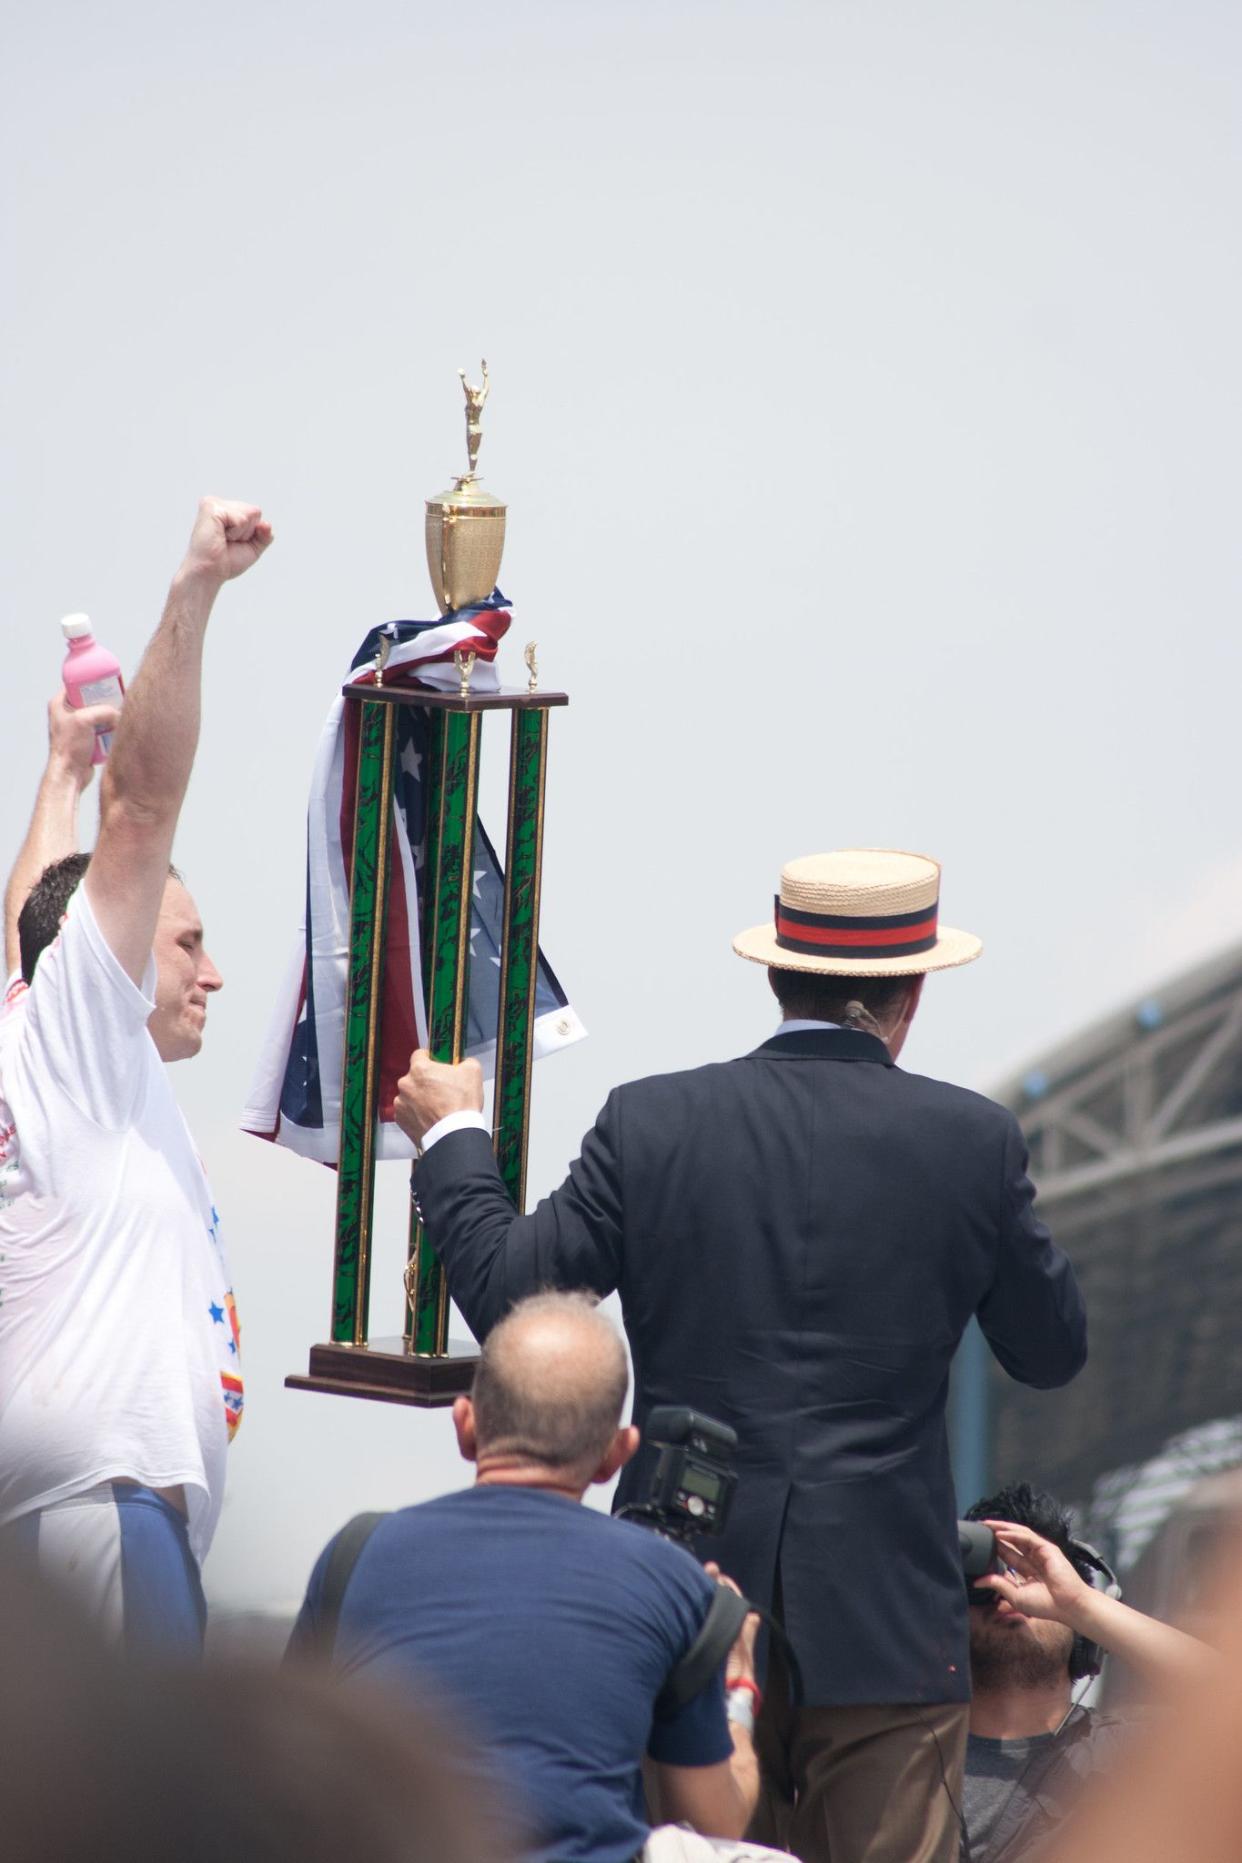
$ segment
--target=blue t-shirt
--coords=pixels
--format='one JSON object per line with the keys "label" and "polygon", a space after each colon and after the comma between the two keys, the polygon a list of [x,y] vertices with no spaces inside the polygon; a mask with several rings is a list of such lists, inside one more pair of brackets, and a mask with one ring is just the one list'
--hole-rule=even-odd
{"label": "blue t-shirt", "polygon": [[[671,1671],[701,1629],[715,1586],[688,1553],[646,1529],[605,1515],[556,1494],[485,1483],[390,1515],[369,1538],[349,1580],[336,1636],[335,1657],[342,1670],[393,1679],[456,1722],[475,1760],[497,1783],[532,1835],[525,1854],[541,1863],[630,1863],[649,1834],[641,1809],[641,1757],[688,1768],[719,1763],[733,1754],[724,1708],[723,1673],[682,1708],[657,1714],[653,1705]],[[331,1545],[315,1566],[292,1641],[313,1635]]]}

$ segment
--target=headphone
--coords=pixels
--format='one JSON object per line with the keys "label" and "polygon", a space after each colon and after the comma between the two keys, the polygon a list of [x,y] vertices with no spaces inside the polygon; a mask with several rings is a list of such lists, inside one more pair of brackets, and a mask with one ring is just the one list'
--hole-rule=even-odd
{"label": "headphone", "polygon": [[[1118,1600],[1122,1598],[1122,1588],[1115,1573],[1103,1555],[1087,1543],[1076,1539],[1069,1542],[1068,1555],[1076,1566],[1086,1566],[1090,1575],[1088,1581],[1107,1598]],[[1097,1643],[1079,1634],[1075,1634],[1069,1658],[1069,1673],[1072,1682],[1094,1677],[1101,1672],[1105,1654]]]}

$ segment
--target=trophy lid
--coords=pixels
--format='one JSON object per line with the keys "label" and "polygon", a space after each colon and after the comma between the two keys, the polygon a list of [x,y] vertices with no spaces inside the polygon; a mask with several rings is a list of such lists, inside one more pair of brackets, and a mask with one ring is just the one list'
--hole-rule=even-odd
{"label": "trophy lid", "polygon": [[483,490],[475,475],[468,473],[457,478],[453,486],[426,500],[427,511],[448,509],[482,514],[486,512],[504,513],[506,504],[490,493]]}

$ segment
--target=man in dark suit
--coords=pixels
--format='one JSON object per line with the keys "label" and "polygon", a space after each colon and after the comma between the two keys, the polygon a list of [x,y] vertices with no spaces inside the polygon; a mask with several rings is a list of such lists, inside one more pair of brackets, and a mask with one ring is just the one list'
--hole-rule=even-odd
{"label": "man in dark suit", "polygon": [[[563,1185],[527,1216],[516,1215],[501,1184],[481,1115],[482,1081],[475,1063],[447,1069],[417,1053],[399,1091],[396,1119],[422,1149],[416,1195],[455,1300],[479,1337],[520,1297],[542,1286],[619,1291],[634,1364],[636,1424],[658,1403],[689,1403],[739,1432],[739,1487],[731,1519],[712,1553],[752,1599],[780,1613],[799,1659],[805,1695],[796,1710],[774,1693],[760,1727],[778,1829],[799,1857],[842,1863],[945,1863],[956,1857],[969,1684],[967,1626],[944,1417],[949,1363],[973,1313],[1006,1372],[1038,1388],[1066,1383],[1085,1362],[1085,1317],[1072,1269],[1035,1216],[1022,1135],[1010,1112],[972,1093],[896,1068],[926,973],[977,957],[979,940],[938,924],[939,866],[924,857],[881,850],[854,850],[791,862],[783,871],[774,921],[735,939],[737,954],[766,965],[785,1018],[773,1039],[742,1058],[613,1090]],[[623,1476],[619,1504],[642,1492],[641,1463]]]}

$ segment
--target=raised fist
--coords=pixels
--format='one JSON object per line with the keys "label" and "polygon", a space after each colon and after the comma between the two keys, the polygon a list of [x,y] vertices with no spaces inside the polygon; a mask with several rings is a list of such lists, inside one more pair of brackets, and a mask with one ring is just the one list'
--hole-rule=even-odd
{"label": "raised fist", "polygon": [[221,583],[242,574],[254,564],[272,541],[272,528],[258,506],[209,496],[201,499],[183,567],[186,571],[210,576]]}

